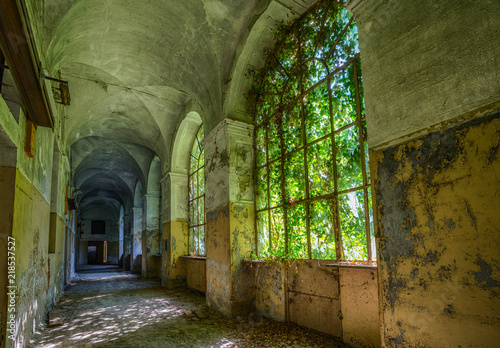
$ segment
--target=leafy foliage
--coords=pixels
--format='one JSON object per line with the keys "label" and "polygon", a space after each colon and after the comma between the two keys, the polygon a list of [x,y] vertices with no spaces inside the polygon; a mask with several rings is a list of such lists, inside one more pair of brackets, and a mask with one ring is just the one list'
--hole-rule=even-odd
{"label": "leafy foliage", "polygon": [[[250,98],[254,106],[256,157],[256,195],[258,250],[260,257],[363,260],[374,259],[371,254],[373,230],[365,120],[356,26],[350,14],[336,1],[322,1],[314,8],[289,26],[281,26],[277,32],[275,50],[270,52],[265,67],[259,71],[251,71],[254,81]],[[370,220],[367,224],[366,215]]]}
{"label": "leafy foliage", "polygon": [[194,140],[190,156],[189,173],[188,215],[189,245],[189,250],[191,254],[198,255],[205,255],[205,206],[204,202],[205,184],[204,151],[201,143],[204,136],[204,130],[203,125],[201,125]]}

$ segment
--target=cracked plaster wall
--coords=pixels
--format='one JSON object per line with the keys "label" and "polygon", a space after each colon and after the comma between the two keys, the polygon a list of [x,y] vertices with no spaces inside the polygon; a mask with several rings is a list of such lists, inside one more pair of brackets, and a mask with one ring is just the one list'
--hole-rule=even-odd
{"label": "cracked plaster wall", "polygon": [[[63,152],[59,158],[60,165],[57,182],[52,182],[54,135],[51,129],[38,127],[35,138],[35,151],[34,158],[27,157],[24,152],[26,120],[22,112],[17,123],[5,104],[4,100],[0,98],[0,127],[6,134],[17,149],[14,162],[16,168],[11,170],[11,180],[3,182],[10,187],[3,188],[2,192],[13,192],[13,198],[2,194],[2,200],[11,207],[7,212],[11,220],[11,225],[6,225],[7,230],[2,232],[3,237],[12,236],[16,241],[15,255],[16,259],[15,277],[17,289],[15,308],[15,320],[18,329],[14,336],[14,340],[2,341],[5,346],[25,344],[33,331],[45,318],[47,311],[60,294],[63,283],[64,271],[62,261],[62,253],[64,233],[64,195],[61,182],[67,182],[69,165]],[[51,228],[55,231],[55,252],[49,255],[49,232]],[[6,306],[2,300],[2,334],[4,334]],[[53,186],[58,204],[51,205],[51,193]],[[50,219],[54,219],[54,225],[50,227]],[[6,273],[2,272],[2,277],[7,277]]]}

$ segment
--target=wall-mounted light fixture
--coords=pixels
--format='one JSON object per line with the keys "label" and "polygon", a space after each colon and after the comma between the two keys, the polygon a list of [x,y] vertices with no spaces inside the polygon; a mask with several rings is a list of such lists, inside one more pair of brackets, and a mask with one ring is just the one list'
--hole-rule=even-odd
{"label": "wall-mounted light fixture", "polygon": [[52,89],[57,103],[67,106],[70,105],[71,98],[69,92],[68,81],[66,81],[46,76],[46,75],[42,74],[41,76],[43,80],[44,79],[52,81],[59,83],[59,88],[52,86]]}

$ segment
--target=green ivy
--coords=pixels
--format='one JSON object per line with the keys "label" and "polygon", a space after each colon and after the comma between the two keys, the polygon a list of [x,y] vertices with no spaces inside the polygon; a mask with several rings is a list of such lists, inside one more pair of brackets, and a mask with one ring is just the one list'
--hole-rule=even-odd
{"label": "green ivy", "polygon": [[[275,49],[269,52],[263,70],[252,69],[248,74],[253,80],[249,100],[255,124],[256,169],[255,173],[258,257],[283,260],[296,259],[366,260],[370,259],[369,248],[373,240],[373,218],[369,177],[364,106],[357,28],[349,12],[344,9],[340,1],[319,1],[313,9],[289,25],[280,25],[275,34]],[[372,251],[371,259],[376,258]]]}

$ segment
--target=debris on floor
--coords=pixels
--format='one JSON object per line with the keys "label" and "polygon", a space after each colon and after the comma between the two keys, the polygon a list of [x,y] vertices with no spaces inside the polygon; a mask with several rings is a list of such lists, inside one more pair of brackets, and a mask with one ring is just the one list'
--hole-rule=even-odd
{"label": "debris on floor", "polygon": [[228,319],[207,307],[205,298],[187,289],[168,290],[160,286],[159,280],[145,279],[131,273],[115,271],[104,273],[89,273],[81,274],[73,286],[67,288],[60,302],[53,310],[53,315],[59,311],[58,318],[64,318],[63,326],[42,328],[27,346],[35,348],[50,347],[115,347],[152,348],[156,347],[227,348],[291,348],[348,347],[343,343],[331,337],[291,323],[280,323],[269,320],[256,313],[234,319]]}

